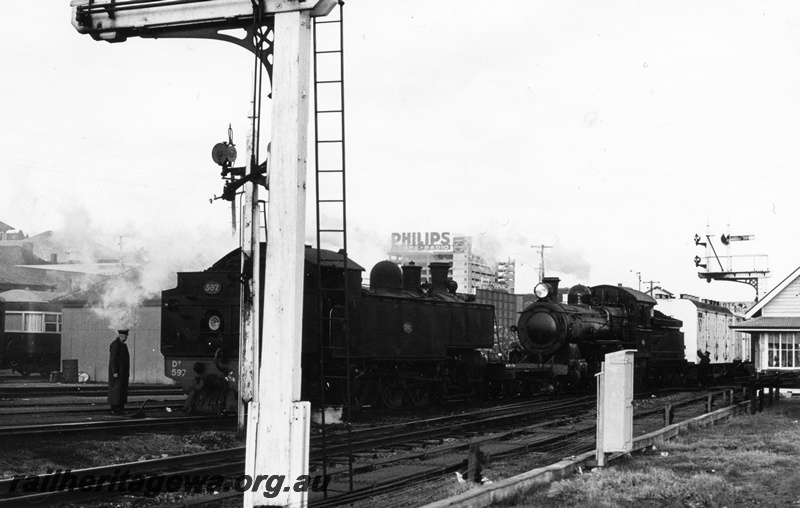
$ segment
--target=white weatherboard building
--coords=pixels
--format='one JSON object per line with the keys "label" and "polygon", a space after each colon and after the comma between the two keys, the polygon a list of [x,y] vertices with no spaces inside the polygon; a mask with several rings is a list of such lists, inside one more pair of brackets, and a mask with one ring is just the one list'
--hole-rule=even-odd
{"label": "white weatherboard building", "polygon": [[748,334],[730,329],[744,318],[735,314],[727,307],[722,305],[718,302],[700,299],[690,295],[681,295],[681,298],[661,298],[657,299],[656,309],[668,316],[681,320],[683,324],[681,330],[684,334],[685,352],[686,360],[691,363],[698,363],[697,350],[709,351],[712,364],[719,363],[730,363],[735,360],[750,361],[750,338]]}
{"label": "white weatherboard building", "polygon": [[752,353],[756,369],[760,371],[800,371],[800,268],[799,267],[768,293],[745,314],[746,320],[733,327],[734,330],[750,333],[752,337]]}

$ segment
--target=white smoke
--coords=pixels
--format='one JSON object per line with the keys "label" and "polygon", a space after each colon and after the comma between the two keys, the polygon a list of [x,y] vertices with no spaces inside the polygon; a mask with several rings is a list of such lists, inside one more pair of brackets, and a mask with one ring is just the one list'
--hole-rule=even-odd
{"label": "white smoke", "polygon": [[134,328],[136,324],[136,310],[144,301],[147,295],[134,276],[133,271],[114,278],[102,285],[103,289],[97,301],[91,302],[91,310],[100,318],[108,322],[112,330]]}
{"label": "white smoke", "polygon": [[169,235],[163,228],[157,235],[154,231],[143,231],[128,223],[119,234],[105,235],[120,239],[122,259],[118,268],[119,272],[97,286],[81,288],[90,294],[89,306],[92,312],[109,323],[110,329],[134,328],[136,324],[137,308],[149,300],[160,298],[162,291],[177,286],[177,272],[200,271],[205,270],[230,251],[238,247],[238,239],[227,233],[212,234],[206,229],[198,228],[194,230],[184,229]]}
{"label": "white smoke", "polygon": [[579,250],[568,247],[556,241],[552,249],[547,249],[545,256],[545,268],[547,272],[554,271],[564,275],[574,276],[576,283],[586,283],[590,277],[591,267]]}

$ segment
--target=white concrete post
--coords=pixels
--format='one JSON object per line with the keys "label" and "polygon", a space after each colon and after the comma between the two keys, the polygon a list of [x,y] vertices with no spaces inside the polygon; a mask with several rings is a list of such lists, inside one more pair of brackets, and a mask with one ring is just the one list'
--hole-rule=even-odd
{"label": "white concrete post", "polygon": [[619,452],[626,453],[632,450],[633,390],[634,350],[624,350],[606,354],[601,371],[598,375],[597,446],[596,457],[599,466],[605,466],[605,453]]}

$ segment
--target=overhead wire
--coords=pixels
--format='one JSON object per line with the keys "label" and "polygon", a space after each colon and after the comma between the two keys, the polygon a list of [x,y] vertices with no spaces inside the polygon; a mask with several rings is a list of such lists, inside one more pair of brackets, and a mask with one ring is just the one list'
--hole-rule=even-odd
{"label": "overhead wire", "polygon": [[172,193],[176,192],[189,195],[197,195],[203,193],[200,191],[193,191],[172,187],[163,187],[154,185],[147,183],[136,182],[86,174],[60,170],[30,163],[22,163],[0,159],[0,165],[6,165],[12,169],[17,168],[23,168],[52,173],[61,174],[73,178],[81,178],[109,182],[127,186],[134,186],[154,190],[168,192]]}

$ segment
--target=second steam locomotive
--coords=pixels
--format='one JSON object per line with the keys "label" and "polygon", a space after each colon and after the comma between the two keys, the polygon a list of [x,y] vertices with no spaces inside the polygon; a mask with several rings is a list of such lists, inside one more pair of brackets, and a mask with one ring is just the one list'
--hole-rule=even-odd
{"label": "second steam locomotive", "polygon": [[588,386],[607,352],[625,349],[637,349],[636,357],[635,381],[638,386],[657,384],[673,385],[683,381],[691,370],[684,357],[684,335],[680,330],[682,322],[667,316],[655,309],[656,301],[645,293],[621,286],[603,285],[591,287],[577,285],[570,288],[566,303],[557,300],[559,278],[545,278],[535,289],[536,301],[525,308],[520,315],[516,329],[521,348],[512,353],[511,364],[506,367],[513,372],[537,372],[542,375],[533,379],[554,389]]}

